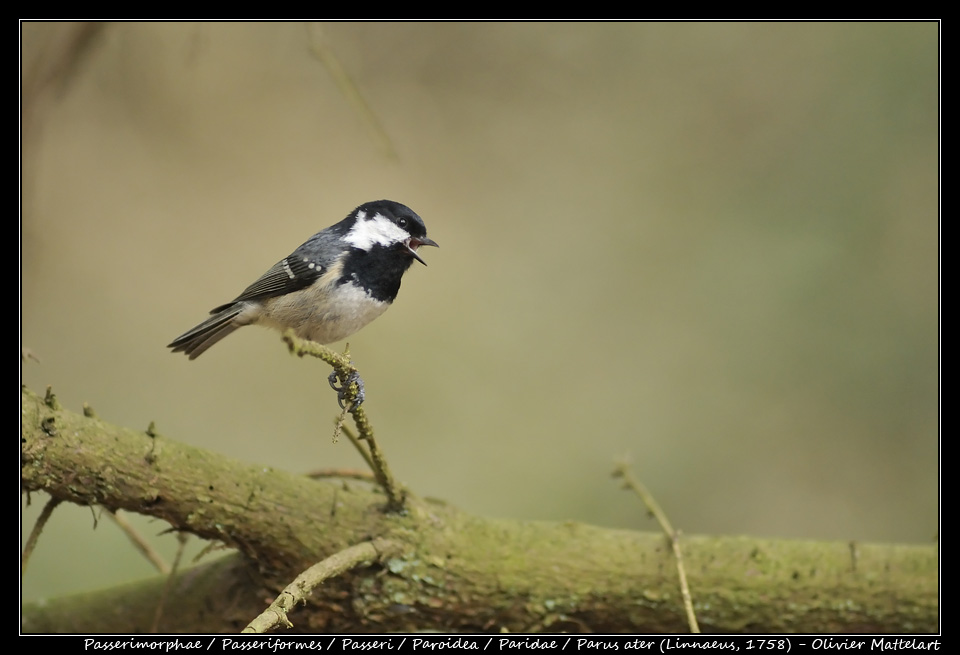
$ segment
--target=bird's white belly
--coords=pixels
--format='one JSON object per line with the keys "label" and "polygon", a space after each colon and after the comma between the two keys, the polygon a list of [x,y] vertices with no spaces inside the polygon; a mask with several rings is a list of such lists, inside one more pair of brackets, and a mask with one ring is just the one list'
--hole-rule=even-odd
{"label": "bird's white belly", "polygon": [[255,323],[274,327],[282,331],[291,326],[298,336],[322,344],[326,344],[342,340],[360,329],[379,316],[389,307],[390,303],[376,300],[361,288],[351,283],[347,283],[333,289],[328,286],[315,285],[299,294],[290,294],[270,299],[264,302]]}

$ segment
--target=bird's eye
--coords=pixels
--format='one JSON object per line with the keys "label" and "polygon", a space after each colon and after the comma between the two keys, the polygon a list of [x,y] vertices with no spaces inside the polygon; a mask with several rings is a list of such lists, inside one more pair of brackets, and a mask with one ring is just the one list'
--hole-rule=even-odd
{"label": "bird's eye", "polygon": [[407,224],[407,219],[404,217],[398,217],[397,220],[397,225],[402,228],[405,228]]}

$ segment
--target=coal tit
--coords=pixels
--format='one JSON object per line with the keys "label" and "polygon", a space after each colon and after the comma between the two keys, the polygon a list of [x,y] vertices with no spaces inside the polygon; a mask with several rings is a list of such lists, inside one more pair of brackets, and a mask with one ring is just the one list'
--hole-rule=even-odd
{"label": "coal tit", "polygon": [[270,326],[283,331],[292,328],[299,337],[322,344],[336,342],[349,336],[382,314],[397,296],[402,276],[415,259],[426,265],[416,251],[421,246],[438,246],[426,234],[426,228],[421,218],[405,205],[387,199],[362,204],[341,221],[315,234],[286,258],[282,259],[232,301],[211,310],[212,316],[175,339],[168,347],[195,359],[213,345],[242,326],[256,324]]}

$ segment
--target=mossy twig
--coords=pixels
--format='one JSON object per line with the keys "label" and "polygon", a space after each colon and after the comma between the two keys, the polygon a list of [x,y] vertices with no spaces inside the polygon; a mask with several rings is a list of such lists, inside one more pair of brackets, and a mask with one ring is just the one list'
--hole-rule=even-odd
{"label": "mossy twig", "polygon": [[[388,497],[388,510],[395,512],[403,511],[405,494],[402,488],[393,477],[385,457],[374,438],[373,429],[367,417],[363,406],[356,403],[359,389],[355,382],[347,385],[345,411],[350,412],[357,429],[356,436],[338,421],[335,435],[342,431],[351,441],[371,468],[380,486]],[[298,338],[290,329],[283,334],[283,339],[292,353],[300,357],[308,355],[318,358],[330,365],[344,385],[357,375],[357,370],[353,365],[347,354],[342,354],[320,344]],[[365,449],[361,442],[367,443]]]}

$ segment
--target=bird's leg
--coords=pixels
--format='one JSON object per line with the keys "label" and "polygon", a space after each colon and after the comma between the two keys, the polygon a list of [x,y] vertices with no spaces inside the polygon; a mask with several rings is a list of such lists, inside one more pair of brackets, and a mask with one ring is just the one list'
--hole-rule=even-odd
{"label": "bird's leg", "polygon": [[[353,403],[353,407],[359,407],[363,402],[365,398],[364,382],[357,371],[353,371],[347,376],[345,380],[340,380],[338,373],[335,369],[328,377],[328,381],[332,389],[338,392],[338,403],[341,409],[345,409],[350,387],[355,382],[357,386],[357,391],[356,398]],[[341,381],[341,386],[337,386],[337,381]]]}

